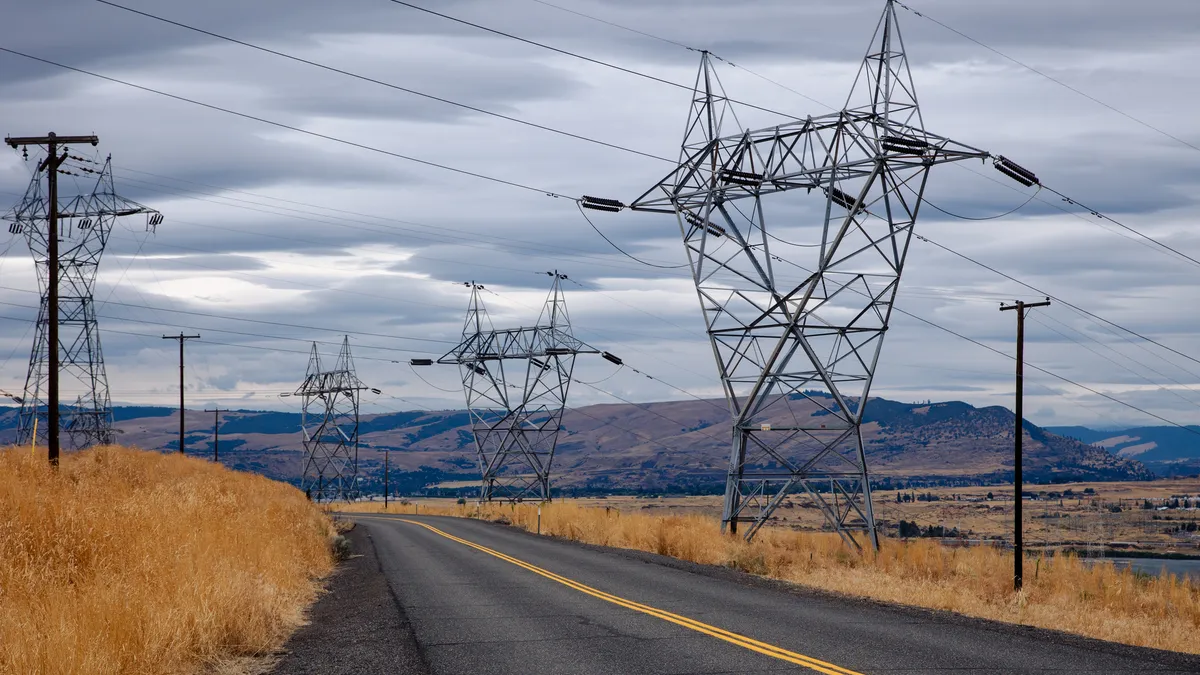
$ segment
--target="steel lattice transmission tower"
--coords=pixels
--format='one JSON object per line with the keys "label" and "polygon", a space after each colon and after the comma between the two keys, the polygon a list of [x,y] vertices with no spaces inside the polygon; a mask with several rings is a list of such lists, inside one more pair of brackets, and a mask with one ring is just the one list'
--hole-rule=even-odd
{"label": "steel lattice transmission tower", "polygon": [[301,487],[313,500],[320,501],[339,499],[352,500],[358,496],[357,478],[359,435],[360,392],[368,388],[357,378],[352,359],[349,340],[346,335],[333,370],[326,370],[322,367],[317,342],[313,344],[305,380],[292,395],[303,397],[302,426],[305,461]]}
{"label": "steel lattice transmission tower", "polygon": [[[677,216],[715,357],[734,421],[722,523],[735,533],[744,522],[750,539],[791,491],[804,490],[823,512],[829,525],[857,548],[856,532],[878,547],[861,426],[864,411],[930,169],[937,164],[988,157],[986,153],[925,130],[892,1],[888,0],[844,110],[757,130],[741,130],[722,89],[707,53],[703,54],[678,167],[631,205],[631,209],[673,213]],[[776,252],[804,225],[820,227],[811,269],[785,259]],[[584,198],[584,206],[619,211],[620,202]]]}
{"label": "steel lattice transmission tower", "polygon": [[561,284],[568,277],[555,271],[546,273],[553,278],[552,287],[535,327],[496,330],[492,325],[481,297],[484,286],[470,282],[472,292],[461,343],[437,361],[442,364],[455,364],[459,366],[482,476],[480,501],[533,499],[547,502],[550,498],[550,473],[564,409],[577,355],[600,353],[573,336]]}
{"label": "steel lattice transmission tower", "polygon": [[[113,441],[113,416],[94,302],[94,289],[101,258],[117,218],[145,214],[148,232],[162,222],[161,213],[115,194],[110,156],[101,166],[85,158],[64,154],[69,169],[58,169],[59,173],[77,176],[93,175],[97,178],[91,193],[57,200],[59,353],[61,386],[61,429],[67,434],[69,446],[77,449]],[[36,426],[39,443],[48,437],[49,321],[49,199],[40,175],[34,175],[21,202],[3,216],[13,234],[24,234],[34,261],[41,294],[41,299],[18,424],[17,443],[30,443]]]}

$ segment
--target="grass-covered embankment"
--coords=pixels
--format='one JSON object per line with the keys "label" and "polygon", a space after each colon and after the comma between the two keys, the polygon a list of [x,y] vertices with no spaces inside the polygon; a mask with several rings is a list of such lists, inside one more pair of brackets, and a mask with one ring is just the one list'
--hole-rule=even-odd
{"label": "grass-covered embankment", "polygon": [[[833,533],[797,532],[767,527],[751,543],[720,533],[716,520],[701,516],[658,516],[556,502],[542,507],[540,533],[586,543],[651,552],[703,564],[720,565],[820,589],[906,605],[950,611],[976,617],[1059,630],[1114,642],[1191,653],[1200,653],[1200,586],[1173,576],[1149,577],[1107,565],[1089,565],[1072,555],[1026,561],[1024,589],[1018,593],[1012,590],[1012,553],[989,547],[950,548],[928,540],[884,540],[879,553],[854,554]],[[422,507],[421,511],[504,522],[532,532],[537,526],[537,505],[472,504],[453,508]]]}
{"label": "grass-covered embankment", "polygon": [[332,569],[330,521],[295,488],[256,475],[235,472],[204,460],[107,446],[65,456],[57,472],[50,469],[42,452],[33,458],[28,447],[0,451],[0,673],[185,673],[215,667],[237,658],[270,653],[303,621],[303,612],[319,591],[319,580]]}

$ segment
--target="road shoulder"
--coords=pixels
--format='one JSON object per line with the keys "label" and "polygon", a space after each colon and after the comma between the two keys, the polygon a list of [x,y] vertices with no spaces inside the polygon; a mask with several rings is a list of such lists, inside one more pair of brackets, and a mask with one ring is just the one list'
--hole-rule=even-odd
{"label": "road shoulder", "polygon": [[276,675],[370,675],[375,673],[425,675],[429,670],[409,623],[387,582],[368,528],[357,526],[346,534],[351,543],[351,557],[341,564],[330,580],[328,588],[311,610],[308,624],[299,630],[283,647],[284,655],[272,672]]}

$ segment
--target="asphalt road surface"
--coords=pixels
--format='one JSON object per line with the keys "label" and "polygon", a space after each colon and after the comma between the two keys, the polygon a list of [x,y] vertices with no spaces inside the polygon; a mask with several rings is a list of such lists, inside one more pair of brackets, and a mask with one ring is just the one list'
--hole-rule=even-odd
{"label": "asphalt road surface", "polygon": [[686,564],[646,554],[586,546],[537,536],[489,523],[455,518],[351,515],[369,534],[383,572],[427,667],[435,674],[640,674],[814,672],[836,675],[860,673],[1125,673],[1200,672],[1200,659],[965,618],[945,613],[892,607],[792,589],[730,571]]}

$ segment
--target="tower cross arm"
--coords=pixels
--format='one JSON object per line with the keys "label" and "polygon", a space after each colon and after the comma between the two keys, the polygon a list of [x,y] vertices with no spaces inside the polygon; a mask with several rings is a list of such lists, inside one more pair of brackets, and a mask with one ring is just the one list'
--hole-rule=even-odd
{"label": "tower cross arm", "polygon": [[630,204],[630,210],[674,213],[697,210],[711,200],[730,201],[797,189],[826,190],[841,182],[869,176],[882,164],[893,169],[917,168],[970,159],[985,159],[993,156],[989,152],[913,126],[898,123],[875,113],[846,110],[833,114],[713,139],[684,157],[678,166]]}
{"label": "tower cross arm", "polygon": [[599,354],[600,351],[575,338],[565,331],[554,327],[538,326],[509,329],[497,329],[468,335],[457,345],[436,361],[440,364],[451,365],[488,360],[519,359],[556,354]]}
{"label": "tower cross arm", "polygon": [[16,137],[6,136],[5,143],[13,148],[30,145],[45,145],[50,143],[61,144],[89,144],[94,146],[98,145],[98,137],[94,135],[66,136],[58,136],[51,134],[52,135],[37,137]]}

